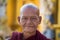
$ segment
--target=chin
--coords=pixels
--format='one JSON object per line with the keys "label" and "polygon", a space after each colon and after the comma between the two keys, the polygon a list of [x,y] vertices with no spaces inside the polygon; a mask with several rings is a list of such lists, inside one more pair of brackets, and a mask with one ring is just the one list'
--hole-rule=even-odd
{"label": "chin", "polygon": [[31,33],[35,32],[35,30],[28,30],[25,32]]}
{"label": "chin", "polygon": [[27,28],[29,27],[26,28],[22,31],[32,33],[36,31],[36,29],[34,28]]}

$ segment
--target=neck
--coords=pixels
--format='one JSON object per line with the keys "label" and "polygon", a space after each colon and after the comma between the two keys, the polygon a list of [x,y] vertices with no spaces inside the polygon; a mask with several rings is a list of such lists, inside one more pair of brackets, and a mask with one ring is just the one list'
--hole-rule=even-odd
{"label": "neck", "polygon": [[35,35],[36,34],[36,30],[35,32],[29,33],[24,32],[23,35],[25,40],[26,39],[30,37]]}

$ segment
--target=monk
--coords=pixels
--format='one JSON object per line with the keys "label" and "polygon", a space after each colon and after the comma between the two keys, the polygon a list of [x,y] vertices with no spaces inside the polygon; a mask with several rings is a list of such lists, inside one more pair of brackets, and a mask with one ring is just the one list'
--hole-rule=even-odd
{"label": "monk", "polygon": [[41,23],[41,19],[42,19],[40,15],[39,17],[39,11],[38,7],[33,4],[26,4],[22,6],[20,10],[20,14],[21,12],[19,19],[18,17],[19,23],[22,27],[22,32],[21,33],[15,32],[12,33],[12,36],[10,40],[50,40],[48,39],[37,30],[38,25]]}

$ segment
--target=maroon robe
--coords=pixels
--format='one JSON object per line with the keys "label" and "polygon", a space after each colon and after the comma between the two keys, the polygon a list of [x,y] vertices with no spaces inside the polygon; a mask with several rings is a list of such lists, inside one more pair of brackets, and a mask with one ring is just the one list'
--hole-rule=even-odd
{"label": "maroon robe", "polygon": [[40,33],[41,32],[36,31],[36,35],[30,37],[26,39],[24,39],[22,33],[15,32],[14,31],[10,40],[50,40],[48,39]]}

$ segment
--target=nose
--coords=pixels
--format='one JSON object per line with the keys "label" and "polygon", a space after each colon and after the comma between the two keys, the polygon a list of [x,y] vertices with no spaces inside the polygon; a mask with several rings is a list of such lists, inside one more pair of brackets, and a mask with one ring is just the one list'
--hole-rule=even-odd
{"label": "nose", "polygon": [[29,18],[26,23],[29,24],[33,23],[32,22]]}

